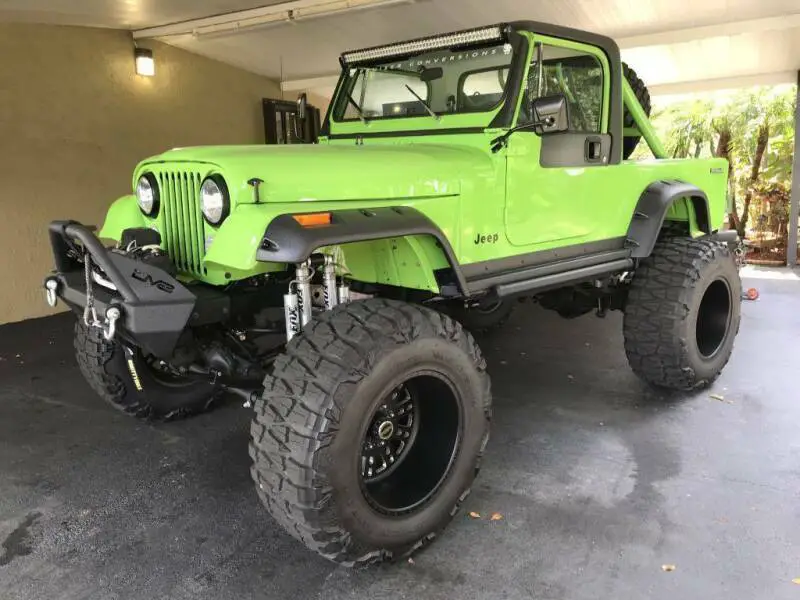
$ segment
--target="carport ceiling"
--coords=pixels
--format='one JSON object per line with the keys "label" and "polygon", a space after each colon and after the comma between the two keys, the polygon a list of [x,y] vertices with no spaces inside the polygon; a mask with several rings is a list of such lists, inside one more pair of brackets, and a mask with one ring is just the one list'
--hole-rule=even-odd
{"label": "carport ceiling", "polygon": [[[167,2],[136,0],[85,0],[68,3],[57,0],[5,0],[0,8],[0,20],[83,25],[131,29],[136,37],[149,37],[277,79],[283,74],[284,90],[291,92],[301,89],[330,92],[338,69],[337,57],[342,51],[495,22],[523,19],[543,21],[604,33],[617,39],[623,49],[623,57],[645,78],[654,93],[666,94],[795,81],[800,64],[800,0],[558,0],[292,0],[174,0]],[[287,23],[287,8],[295,8],[298,19]],[[302,14],[321,10],[318,14],[302,18]]]}

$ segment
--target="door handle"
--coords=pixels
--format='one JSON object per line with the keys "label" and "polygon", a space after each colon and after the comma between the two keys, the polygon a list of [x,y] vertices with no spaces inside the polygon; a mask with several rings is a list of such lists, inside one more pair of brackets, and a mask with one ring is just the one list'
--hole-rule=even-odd
{"label": "door handle", "polygon": [[586,139],[585,146],[585,158],[586,162],[601,162],[602,158],[602,140],[598,137],[590,137]]}

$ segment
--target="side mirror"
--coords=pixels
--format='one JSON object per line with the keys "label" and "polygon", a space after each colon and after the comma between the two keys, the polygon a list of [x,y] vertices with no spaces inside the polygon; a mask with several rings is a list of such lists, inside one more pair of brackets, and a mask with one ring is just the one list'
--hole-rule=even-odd
{"label": "side mirror", "polygon": [[297,103],[297,111],[296,118],[300,121],[304,121],[306,117],[307,107],[308,101],[306,93],[302,93],[298,98]]}
{"label": "side mirror", "polygon": [[569,127],[569,117],[568,104],[566,98],[563,94],[554,95],[538,98],[532,103],[533,115],[539,132],[543,134],[554,133],[568,131]]}

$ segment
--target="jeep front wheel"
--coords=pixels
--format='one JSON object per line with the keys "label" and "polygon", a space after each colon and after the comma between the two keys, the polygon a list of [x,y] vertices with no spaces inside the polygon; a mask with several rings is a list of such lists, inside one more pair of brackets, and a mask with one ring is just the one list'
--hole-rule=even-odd
{"label": "jeep front wheel", "polygon": [[630,364],[635,373],[651,384],[677,390],[688,390],[709,385],[719,374],[729,360],[740,322],[741,284],[734,258],[726,245],[711,241],[669,236],[658,242],[650,257],[643,260],[634,273],[625,307],[624,326],[625,350]]}
{"label": "jeep front wheel", "polygon": [[139,349],[133,348],[126,355],[126,349],[117,341],[109,341],[104,338],[101,328],[87,326],[79,318],[75,325],[74,349],[79,368],[88,384],[102,399],[115,408],[129,415],[150,420],[174,420],[194,415],[209,409],[221,393],[220,386],[182,375],[165,363],[143,354]]}
{"label": "jeep front wheel", "polygon": [[266,378],[263,400],[257,404],[251,431],[252,473],[260,498],[274,518],[294,537],[330,560],[350,566],[407,555],[431,541],[452,518],[470,490],[488,438],[491,398],[485,362],[471,335],[449,317],[423,307],[382,299],[370,299],[340,306],[315,318],[275,361],[272,374]]}

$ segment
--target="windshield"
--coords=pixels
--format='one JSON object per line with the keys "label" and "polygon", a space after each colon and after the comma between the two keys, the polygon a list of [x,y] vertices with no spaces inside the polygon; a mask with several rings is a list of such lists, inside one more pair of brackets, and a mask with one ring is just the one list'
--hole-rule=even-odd
{"label": "windshield", "polygon": [[344,79],[334,113],[335,121],[369,120],[427,116],[436,118],[440,115],[492,111],[500,105],[506,92],[513,53],[510,43],[463,50],[439,50],[422,53],[401,60],[391,59],[365,67],[348,67],[343,75]]}

